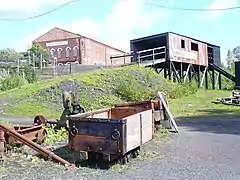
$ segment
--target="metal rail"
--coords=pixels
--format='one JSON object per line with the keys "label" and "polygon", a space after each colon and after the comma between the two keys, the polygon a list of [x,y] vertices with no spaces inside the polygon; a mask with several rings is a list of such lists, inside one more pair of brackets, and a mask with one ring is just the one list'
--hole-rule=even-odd
{"label": "metal rail", "polygon": [[[131,64],[136,63],[141,64],[148,61],[152,62],[153,65],[157,63],[159,59],[166,59],[166,47],[164,46],[160,46],[162,47],[158,47],[150,49],[149,49],[138,51],[137,52],[131,51],[128,53],[121,54],[115,55],[110,57],[112,64],[114,60],[115,61],[117,61],[117,59],[122,58],[124,58],[125,61],[125,58],[129,57],[131,58],[135,56],[137,60],[136,62],[132,62],[131,60]],[[159,55],[165,55],[161,58],[158,58]]]}

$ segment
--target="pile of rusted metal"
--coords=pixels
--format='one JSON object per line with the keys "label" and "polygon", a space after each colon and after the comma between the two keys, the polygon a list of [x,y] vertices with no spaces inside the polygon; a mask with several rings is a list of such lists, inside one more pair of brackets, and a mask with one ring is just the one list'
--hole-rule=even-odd
{"label": "pile of rusted metal", "polygon": [[6,145],[7,143],[11,143],[21,145],[26,145],[42,155],[45,158],[54,160],[63,164],[68,168],[71,168],[75,166],[73,165],[68,162],[39,144],[43,143],[45,138],[47,134],[46,130],[42,127],[48,123],[53,123],[51,122],[46,121],[46,119],[42,116],[36,116],[34,120],[34,121],[33,125],[26,126],[20,125],[11,126],[0,123],[0,158],[3,162],[5,160],[4,155],[6,152]]}

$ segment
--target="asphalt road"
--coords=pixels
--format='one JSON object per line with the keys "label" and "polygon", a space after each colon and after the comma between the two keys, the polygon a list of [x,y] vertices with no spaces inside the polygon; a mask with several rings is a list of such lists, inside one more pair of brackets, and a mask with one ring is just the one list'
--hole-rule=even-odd
{"label": "asphalt road", "polygon": [[[240,180],[240,168],[239,164],[240,160],[240,122],[239,118],[224,117],[197,117],[188,121],[178,122],[180,130],[179,134],[174,135],[170,143],[164,147],[159,148],[160,153],[165,154],[162,158],[140,165],[136,170],[125,173],[117,177],[117,179],[141,179],[186,180]],[[106,175],[104,179],[111,179],[116,177]],[[103,179],[102,177],[98,179]]]}
{"label": "asphalt road", "polygon": [[[144,151],[154,151],[159,153],[159,157],[138,162],[137,163],[129,164],[129,169],[123,172],[115,172],[106,170],[87,168],[81,168],[75,171],[65,171],[61,169],[55,169],[49,165],[38,163],[34,168],[33,166],[34,171],[28,166],[30,168],[17,168],[17,165],[3,173],[5,179],[56,179],[60,180],[61,179],[96,179],[135,180],[152,179],[161,180],[159,179],[168,180],[240,180],[240,168],[239,164],[240,160],[240,122],[239,118],[233,117],[199,117],[197,118],[191,118],[190,120],[178,121],[177,123],[179,127],[180,133],[172,135],[171,140],[167,141],[167,143],[159,142],[150,142],[144,147]],[[16,173],[21,171],[21,174],[17,178]]]}
{"label": "asphalt road", "polygon": [[11,123],[19,125],[19,124],[22,125],[32,125],[34,121],[34,117],[30,118],[31,117],[14,117],[4,116],[0,116],[0,120]]}

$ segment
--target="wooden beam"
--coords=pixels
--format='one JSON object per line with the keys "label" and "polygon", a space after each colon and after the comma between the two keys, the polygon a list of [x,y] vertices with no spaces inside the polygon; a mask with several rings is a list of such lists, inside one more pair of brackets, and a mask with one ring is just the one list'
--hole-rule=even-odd
{"label": "wooden beam", "polygon": [[174,64],[172,63],[174,62],[171,62],[173,69],[173,74],[174,72],[176,79],[177,77],[177,79],[180,84],[180,77],[178,77],[177,71]]}
{"label": "wooden beam", "polygon": [[190,69],[191,65],[192,64],[189,64],[184,78],[184,83],[185,83]]}
{"label": "wooden beam", "polygon": [[206,79],[205,76],[207,69],[207,65],[204,70],[204,72],[200,83],[200,87],[204,86],[203,85],[204,79]]}
{"label": "wooden beam", "polygon": [[158,92],[158,95],[167,113],[170,119],[171,124],[172,122],[173,127],[175,130],[175,132],[179,132],[177,125],[168,107],[163,97],[161,92]]}
{"label": "wooden beam", "polygon": [[217,85],[218,85],[218,81],[220,73],[218,75],[217,73],[217,78],[215,80],[215,84],[214,88],[216,89]]}

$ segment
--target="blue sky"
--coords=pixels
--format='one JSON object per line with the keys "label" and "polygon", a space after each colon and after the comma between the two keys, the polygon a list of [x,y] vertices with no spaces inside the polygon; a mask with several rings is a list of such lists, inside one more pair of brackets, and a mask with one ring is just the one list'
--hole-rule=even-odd
{"label": "blue sky", "polygon": [[[240,44],[240,26],[237,22],[240,17],[240,10],[225,11],[217,12],[201,12],[169,10],[146,5],[145,2],[150,2],[160,5],[196,8],[222,8],[240,5],[240,0],[203,0],[199,1],[181,0],[101,0],[81,0],[81,1],[73,3],[53,13],[31,20],[15,22],[0,21],[0,48],[14,48],[19,51],[26,50],[31,41],[38,37],[52,28],[56,26],[94,38],[98,40],[125,50],[129,50],[129,40],[135,38],[164,32],[171,31],[189,36],[221,46],[222,61],[224,59],[228,49],[231,49]],[[0,18],[18,18],[30,16],[45,12],[60,5],[70,0],[9,0],[0,2]]]}

